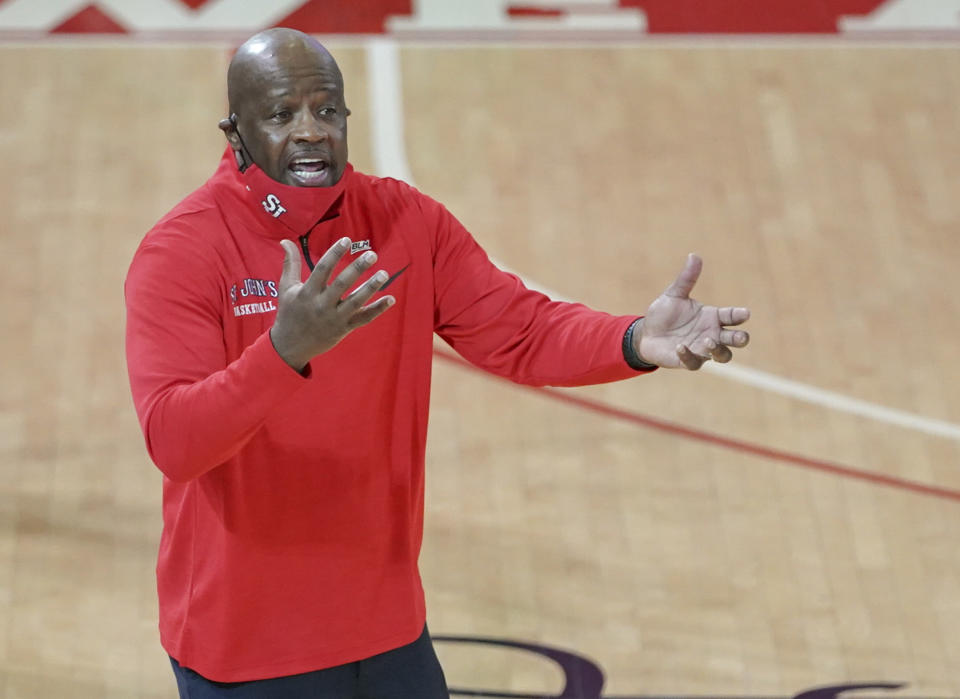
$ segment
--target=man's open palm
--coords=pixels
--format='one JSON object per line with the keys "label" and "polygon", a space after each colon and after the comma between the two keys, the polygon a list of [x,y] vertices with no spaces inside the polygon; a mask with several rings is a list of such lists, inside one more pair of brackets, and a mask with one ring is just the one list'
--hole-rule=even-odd
{"label": "man's open palm", "polygon": [[718,362],[728,362],[732,357],[731,347],[742,348],[749,342],[749,334],[742,330],[728,329],[746,321],[751,316],[748,308],[704,306],[689,295],[701,273],[702,259],[691,253],[683,270],[674,281],[648,308],[640,332],[634,336],[634,348],[644,361],[668,368],[683,367],[694,371],[710,358]]}

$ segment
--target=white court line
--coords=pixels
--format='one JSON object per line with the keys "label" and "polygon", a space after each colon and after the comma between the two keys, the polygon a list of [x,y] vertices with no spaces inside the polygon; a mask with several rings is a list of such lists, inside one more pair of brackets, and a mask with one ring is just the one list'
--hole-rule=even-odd
{"label": "white court line", "polygon": [[[366,43],[367,68],[373,157],[378,175],[393,177],[415,186],[405,151],[402,92],[402,81],[397,43],[392,38],[374,37]],[[846,396],[743,366],[706,363],[704,369],[724,378],[804,402],[932,435],[960,441],[960,425],[891,408]],[[524,279],[526,285],[558,300],[565,300],[562,295]],[[494,260],[495,264],[508,271],[507,267]]]}

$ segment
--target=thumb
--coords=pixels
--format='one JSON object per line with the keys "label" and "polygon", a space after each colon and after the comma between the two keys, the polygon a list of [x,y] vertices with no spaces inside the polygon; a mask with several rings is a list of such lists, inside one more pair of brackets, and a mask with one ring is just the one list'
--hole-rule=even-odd
{"label": "thumb", "polygon": [[284,239],[280,243],[284,250],[284,257],[281,276],[279,283],[279,293],[284,294],[290,287],[301,282],[300,274],[301,266],[298,249],[292,241]]}
{"label": "thumb", "polygon": [[688,298],[699,277],[702,267],[702,260],[697,254],[689,254],[684,268],[677,277],[665,291],[664,295],[677,298]]}

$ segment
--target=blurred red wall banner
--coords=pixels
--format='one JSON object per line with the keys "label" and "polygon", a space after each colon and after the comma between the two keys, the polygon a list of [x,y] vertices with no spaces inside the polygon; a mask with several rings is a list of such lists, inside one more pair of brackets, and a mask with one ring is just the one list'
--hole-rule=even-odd
{"label": "blurred red wall banner", "polygon": [[960,0],[695,0],[404,0],[154,0],[134,3],[125,0],[0,0],[0,35],[92,34],[121,33],[179,37],[244,36],[269,26],[291,26],[314,34],[392,34],[399,37],[436,38],[536,38],[592,36],[641,37],[646,35],[815,34],[898,35],[923,34],[960,35]]}

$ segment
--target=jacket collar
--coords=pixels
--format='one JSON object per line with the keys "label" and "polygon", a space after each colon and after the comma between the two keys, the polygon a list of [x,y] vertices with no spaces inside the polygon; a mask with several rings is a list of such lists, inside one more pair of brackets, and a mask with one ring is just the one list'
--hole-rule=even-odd
{"label": "jacket collar", "polygon": [[256,165],[251,165],[242,174],[237,166],[232,149],[228,145],[212,180],[215,190],[224,190],[230,199],[239,201],[252,216],[255,227],[267,235],[278,239],[304,236],[319,222],[338,216],[353,173],[353,167],[348,163],[341,178],[335,185],[328,187],[300,187],[283,184],[271,178]]}

